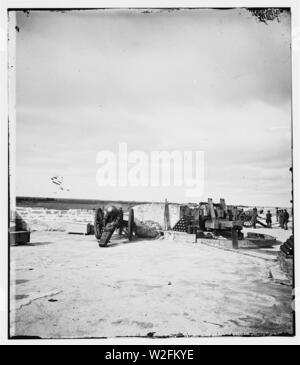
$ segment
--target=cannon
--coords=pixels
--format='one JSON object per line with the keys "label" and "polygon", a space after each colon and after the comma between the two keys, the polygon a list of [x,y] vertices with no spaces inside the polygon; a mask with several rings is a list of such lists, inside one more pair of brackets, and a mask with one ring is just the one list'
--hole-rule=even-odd
{"label": "cannon", "polygon": [[208,202],[201,202],[194,206],[182,206],[180,210],[180,219],[172,229],[176,231],[181,231],[189,233],[195,233],[200,237],[205,232],[211,232],[216,236],[232,237],[233,231],[237,232],[238,239],[243,239],[243,235],[242,231],[243,227],[243,223],[239,216],[240,212],[236,206],[227,206],[224,199],[220,199],[220,203],[213,203],[213,199],[208,199]]}
{"label": "cannon", "polygon": [[129,239],[127,240],[132,240],[135,227],[134,218],[134,212],[131,207],[128,212],[123,215],[123,212],[120,210],[115,220],[111,222],[105,223],[105,213],[101,208],[97,208],[95,212],[94,223],[94,233],[100,247],[106,247],[111,237],[116,229],[119,229],[119,234],[123,234]]}
{"label": "cannon", "polygon": [[243,239],[243,235],[242,231],[243,225],[240,219],[239,211],[236,206],[227,206],[224,199],[220,199],[220,203],[214,204],[212,199],[208,198],[208,203],[204,205],[204,206],[200,204],[200,227],[207,231],[212,231],[216,236],[232,237],[233,231],[237,231],[237,239]]}

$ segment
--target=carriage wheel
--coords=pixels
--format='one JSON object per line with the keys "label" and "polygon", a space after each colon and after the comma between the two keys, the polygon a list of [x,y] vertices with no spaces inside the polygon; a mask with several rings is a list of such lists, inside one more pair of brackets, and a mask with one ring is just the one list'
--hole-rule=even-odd
{"label": "carriage wheel", "polygon": [[254,227],[253,226],[253,224],[252,219],[251,221],[247,221],[243,222],[243,227],[248,228]]}
{"label": "carriage wheel", "polygon": [[128,221],[128,230],[127,228],[128,234],[128,239],[131,240],[132,240],[133,233],[134,229],[134,211],[131,207],[129,210]]}
{"label": "carriage wheel", "polygon": [[94,233],[97,240],[100,240],[103,232],[103,222],[104,214],[101,208],[97,208],[95,213],[94,224]]}
{"label": "carriage wheel", "polygon": [[253,217],[250,215],[248,215],[243,212],[239,217],[240,220],[242,221],[243,227],[247,228],[251,228],[253,225]]}

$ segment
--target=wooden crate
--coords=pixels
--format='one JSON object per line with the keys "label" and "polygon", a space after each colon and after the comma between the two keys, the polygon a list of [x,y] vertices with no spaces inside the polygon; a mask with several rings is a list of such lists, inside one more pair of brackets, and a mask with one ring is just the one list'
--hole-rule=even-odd
{"label": "wooden crate", "polygon": [[91,233],[91,227],[89,223],[68,223],[66,229],[66,231],[70,234],[82,234],[87,235]]}

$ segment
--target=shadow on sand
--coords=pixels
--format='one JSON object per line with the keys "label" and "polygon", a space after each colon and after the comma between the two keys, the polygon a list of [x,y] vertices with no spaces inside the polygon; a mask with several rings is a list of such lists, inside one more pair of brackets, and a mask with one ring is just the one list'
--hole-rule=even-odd
{"label": "shadow on sand", "polygon": [[23,244],[19,244],[16,246],[31,246],[29,247],[36,246],[41,246],[46,245],[53,244],[53,242],[46,241],[44,242],[31,242]]}
{"label": "shadow on sand", "polygon": [[[133,243],[138,242],[145,241],[149,241],[149,237],[148,239],[145,238],[135,237],[131,240],[129,240],[125,238],[116,239],[112,239],[112,242],[110,242],[106,245],[108,246],[99,247],[102,248],[112,248],[116,247]],[[152,239],[155,240],[157,239]]]}

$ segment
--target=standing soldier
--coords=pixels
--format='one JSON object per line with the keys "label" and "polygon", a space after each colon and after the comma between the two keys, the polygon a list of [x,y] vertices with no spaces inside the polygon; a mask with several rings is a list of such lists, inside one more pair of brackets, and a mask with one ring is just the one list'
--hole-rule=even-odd
{"label": "standing soldier", "polygon": [[266,215],[266,220],[267,226],[268,228],[272,228],[272,213],[271,215],[270,211],[269,209]]}
{"label": "standing soldier", "polygon": [[284,228],[284,214],[283,210],[279,210],[279,222],[280,228]]}
{"label": "standing soldier", "polygon": [[289,215],[289,214],[285,208],[283,215],[283,227],[286,231],[288,229]]}
{"label": "standing soldier", "polygon": [[279,219],[279,209],[280,208],[276,207],[276,220],[278,223]]}

